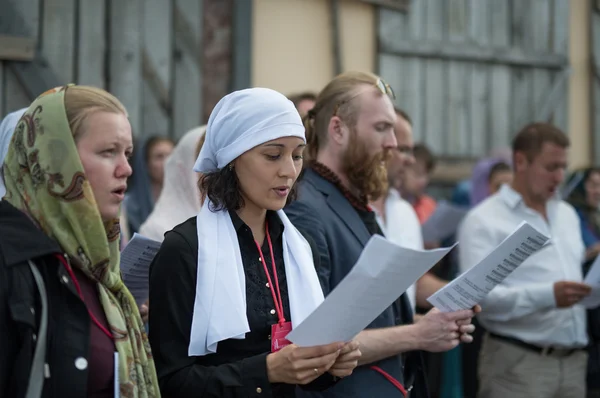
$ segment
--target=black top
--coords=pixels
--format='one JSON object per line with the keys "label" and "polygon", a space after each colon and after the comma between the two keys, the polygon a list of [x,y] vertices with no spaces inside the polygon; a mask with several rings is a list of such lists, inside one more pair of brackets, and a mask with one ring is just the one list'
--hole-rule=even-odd
{"label": "black top", "polygon": [[[250,331],[243,340],[231,339],[219,342],[216,353],[203,356],[188,357],[188,350],[196,289],[198,243],[195,217],[179,225],[165,235],[165,239],[150,268],[150,339],[163,397],[248,397],[252,396],[269,397],[295,397],[295,385],[269,384],[266,367],[266,357],[271,349],[270,333],[271,327],[278,319],[267,279],[251,230],[234,212],[230,212],[239,242],[246,280],[247,315]],[[275,212],[267,212],[267,217],[286,320],[290,321],[290,315],[287,284],[283,259],[283,224]],[[332,384],[333,378],[326,374],[304,388],[321,390]],[[261,248],[269,270],[272,270],[270,251],[267,238]]]}

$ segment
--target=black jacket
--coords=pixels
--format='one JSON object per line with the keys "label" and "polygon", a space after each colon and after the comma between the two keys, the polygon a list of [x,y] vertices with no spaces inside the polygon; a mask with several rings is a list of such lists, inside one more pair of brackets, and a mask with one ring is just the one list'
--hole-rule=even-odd
{"label": "black jacket", "polygon": [[[275,311],[269,312],[273,305],[270,291],[266,285],[267,280],[264,274],[251,231],[233,212],[232,219],[237,232],[246,280],[246,293],[250,331],[243,340],[228,339],[219,343],[217,353],[203,356],[189,356],[188,351],[196,290],[198,246],[196,216],[168,231],[160,250],[150,267],[150,331],[149,335],[163,397],[183,398],[192,397],[219,397],[223,398],[260,397],[293,398],[296,394],[294,385],[269,383],[266,367],[266,358],[270,350],[270,325],[276,322]],[[273,240],[275,260],[279,263],[277,269],[284,309],[289,320],[289,308],[283,263],[282,226],[276,212],[267,212],[267,218]],[[327,373],[302,388],[314,390],[322,390],[334,384],[333,377]],[[265,254],[266,266],[271,267],[270,255]],[[268,248],[263,247],[263,252],[268,254]]]}
{"label": "black jacket", "polygon": [[85,304],[81,301],[65,268],[53,254],[61,253],[60,247],[35,226],[26,215],[4,201],[0,201],[0,397],[20,398],[25,395],[36,342],[40,310],[39,294],[27,260],[33,260],[42,275],[47,291],[49,306],[46,363],[46,379],[44,383],[43,397],[86,397],[88,373],[87,361],[89,348],[90,320]]}

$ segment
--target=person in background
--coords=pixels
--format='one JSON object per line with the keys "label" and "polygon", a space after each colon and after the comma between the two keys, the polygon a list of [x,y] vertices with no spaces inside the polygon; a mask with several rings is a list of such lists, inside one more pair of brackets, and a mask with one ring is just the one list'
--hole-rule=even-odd
{"label": "person in background", "polygon": [[489,196],[498,192],[503,184],[509,184],[512,182],[513,174],[509,163],[503,159],[497,158],[487,158],[479,161],[473,169],[471,180],[470,201],[470,206],[474,207]]}
{"label": "person in background", "polygon": [[[329,294],[351,270],[371,236],[384,235],[368,202],[378,200],[387,190],[387,175],[385,162],[398,144],[394,132],[396,117],[391,98],[394,92],[380,77],[369,73],[347,72],[336,76],[320,93],[315,106],[304,119],[307,137],[308,165],[299,184],[298,200],[289,204],[285,210],[294,225],[313,239],[318,249],[319,261],[316,266],[325,294]],[[447,314],[434,309],[413,325],[413,313],[407,295],[403,294],[356,337],[361,347],[360,365],[351,376],[346,377],[325,392],[301,392],[301,397],[384,397],[388,398],[403,397],[411,390],[411,398],[427,397],[427,383],[424,376],[420,350],[445,351],[458,345],[460,341],[470,342],[473,327],[469,324],[474,312],[470,310]]]}
{"label": "person in background", "polygon": [[[190,131],[183,136],[165,163],[165,183],[160,196],[151,214],[142,225],[139,232],[143,236],[158,241],[163,241],[165,233],[184,221],[198,213],[201,206],[201,200],[197,183],[198,173],[193,172],[193,166],[204,141],[206,126],[201,126]],[[148,320],[149,310],[149,299],[139,309],[145,324]]]}
{"label": "person in background", "polygon": [[[388,166],[388,175],[389,187],[387,195],[374,202],[373,206],[378,214],[378,220],[387,238],[391,241],[401,246],[417,250],[423,250],[424,248],[421,226],[415,211],[411,204],[402,198],[399,193],[402,188],[406,173],[416,162],[412,152],[414,146],[411,120],[406,112],[396,108],[397,119],[394,128],[397,141],[397,150],[392,152]],[[415,323],[421,318],[423,313],[432,307],[426,299],[445,286],[448,282],[438,277],[432,272],[428,272],[407,290],[415,316]],[[438,353],[423,353],[427,370],[428,384],[431,393],[435,396],[441,387],[446,391],[456,390],[459,386],[452,380],[444,386],[440,383],[441,376],[448,378],[456,378],[454,374],[447,374],[451,369],[447,366],[442,370],[441,360],[461,347],[457,347],[448,352]],[[452,371],[456,372],[457,366],[453,366]],[[462,398],[460,393],[455,395]]]}
{"label": "person in background", "polygon": [[169,138],[158,136],[152,136],[142,143],[141,148],[135,151],[133,165],[134,174],[131,180],[131,186],[127,193],[125,201],[126,214],[130,233],[138,232],[140,227],[153,210],[154,205],[160,196],[164,182],[164,168],[165,162],[173,150],[174,146],[174,142]]}
{"label": "person in background", "polygon": [[168,232],[150,270],[150,339],[155,355],[162,393],[169,397],[264,397],[291,398],[296,396],[296,384],[303,389],[325,389],[335,382],[334,377],[350,376],[361,354],[357,342],[339,343],[314,347],[298,347],[284,339],[292,326],[301,323],[324,299],[315,269],[316,250],[290,222],[281,209],[294,197],[294,185],[302,168],[305,141],[304,128],[297,110],[285,96],[270,89],[254,88],[234,92],[221,99],[212,112],[208,122],[205,142],[193,169],[202,174],[200,185],[207,198],[198,214]]}
{"label": "person in background", "polygon": [[101,89],[83,86],[65,86],[45,92],[33,102],[17,125],[4,165],[4,175],[7,193],[0,205],[0,396],[13,398],[32,397],[114,397],[116,390],[122,398],[145,398],[160,397],[154,364],[139,312],[133,297],[121,280],[119,265],[119,209],[124,198],[127,178],[132,174],[128,159],[132,151],[132,136],[126,110],[117,98]]}
{"label": "person in background", "polygon": [[487,295],[482,303],[483,311],[478,317],[487,332],[483,340],[479,362],[479,398],[529,397],[585,397],[587,356],[585,349],[588,342],[585,308],[576,304],[590,293],[591,287],[583,283],[582,264],[585,252],[577,214],[571,206],[557,197],[558,189],[564,177],[567,161],[568,137],[555,126],[545,123],[533,123],[524,127],[512,140],[514,176],[511,185],[503,185],[500,191],[486,199],[468,213],[459,230],[461,272],[465,272],[481,260],[496,247],[525,220],[550,239],[550,244],[527,259]]}
{"label": "person in background", "polygon": [[314,107],[316,99],[316,94],[312,92],[305,92],[289,96],[290,102],[291,100],[298,111],[301,117],[304,118],[307,113]]}
{"label": "person in background", "polygon": [[465,179],[458,182],[452,191],[450,199],[451,203],[461,207],[468,208],[470,207],[470,199],[471,183],[470,179]]}
{"label": "person in background", "polygon": [[[510,165],[510,160],[503,157],[493,157],[480,160],[473,169],[472,175],[469,181],[471,189],[468,196],[468,207],[474,207],[490,196],[498,192],[503,184],[511,184],[513,175]],[[476,318],[472,322],[476,327],[473,337],[473,343],[462,347],[462,364],[463,376],[462,381],[464,398],[475,398],[479,387],[477,374],[478,364],[478,359],[485,330]],[[455,249],[453,254],[461,253],[462,247],[460,246]],[[458,268],[459,259],[455,264],[451,264],[453,269]]]}
{"label": "person in background", "polygon": [[436,208],[436,201],[425,193],[430,181],[431,175],[435,167],[435,157],[425,144],[416,144],[413,150],[415,161],[414,165],[407,170],[405,180],[402,189],[403,197],[412,204],[416,212],[420,222],[422,225],[432,215]]}
{"label": "person in background", "polygon": [[[424,247],[421,227],[414,208],[405,200],[401,197],[400,192],[407,170],[414,165],[412,122],[408,114],[403,110],[395,108],[396,120],[394,126],[394,131],[398,145],[392,152],[388,164],[387,175],[389,187],[385,195],[371,203],[377,214],[377,220],[381,226],[386,237],[391,241],[403,247],[422,251]],[[414,312],[417,306],[423,308],[431,308],[430,304],[426,300],[429,296],[437,291],[447,283],[428,272],[406,291]]]}
{"label": "person in background", "polygon": [[191,130],[182,137],[165,163],[165,180],[162,192],[151,214],[141,227],[139,233],[148,238],[158,241],[162,241],[166,232],[171,230],[177,225],[198,214],[201,207],[201,199],[197,183],[199,174],[193,171],[194,164],[203,143],[206,126],[202,126]]}
{"label": "person in background", "polygon": [[16,125],[21,117],[25,112],[28,108],[24,108],[17,111],[9,113],[2,121],[0,124],[0,201],[6,192],[4,182],[2,168],[3,163],[8,151],[9,145]]}
{"label": "person in background", "polygon": [[[591,167],[575,171],[570,177],[566,185],[574,185],[573,189],[568,196],[567,200],[575,209],[579,217],[582,237],[586,248],[586,257],[583,268],[586,275],[600,251],[600,167]],[[587,375],[587,398],[600,398],[600,308],[588,309],[587,315],[590,343],[588,347],[589,357]]]}
{"label": "person in background", "polygon": [[[474,172],[473,172],[471,177],[462,180],[458,182],[453,191],[451,197],[451,202],[459,206],[468,208],[472,207],[471,198],[472,181]],[[510,165],[511,163],[511,152],[509,148],[499,147],[491,151],[487,157],[479,161],[475,168],[475,170],[479,164],[487,164],[488,161],[496,160]],[[480,199],[488,196],[485,193],[486,189],[483,194],[478,195]],[[488,166],[484,166],[484,170],[488,170]],[[485,186],[489,184],[482,182],[481,184]],[[485,171],[481,175],[487,175]],[[482,181],[486,181],[485,177]],[[477,204],[480,200],[476,200]]]}
{"label": "person in background", "polygon": [[582,238],[586,247],[586,260],[592,260],[600,254],[600,168],[593,167],[577,171],[571,176],[570,180],[578,179],[579,181],[569,195],[567,200],[576,210],[580,220]]}

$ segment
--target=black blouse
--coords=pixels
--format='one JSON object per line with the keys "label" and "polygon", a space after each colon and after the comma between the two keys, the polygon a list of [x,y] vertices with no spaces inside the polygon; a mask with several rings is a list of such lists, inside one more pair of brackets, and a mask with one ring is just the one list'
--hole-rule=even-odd
{"label": "black blouse", "polygon": [[[165,235],[165,239],[150,268],[150,295],[149,336],[163,397],[264,397],[295,398],[295,386],[283,384],[269,384],[265,360],[271,349],[270,333],[272,325],[278,320],[269,286],[251,230],[234,212],[230,212],[239,242],[246,280],[247,315],[250,331],[243,340],[231,339],[219,342],[216,353],[197,357],[188,357],[188,350],[196,289],[198,244],[195,217],[179,225]],[[285,316],[286,320],[290,320],[288,293],[283,257],[283,225],[276,212],[268,211],[267,217]],[[327,373],[303,388],[313,390],[322,390],[333,384],[333,378]],[[273,280],[270,250],[266,238],[261,248]],[[317,251],[313,249],[313,258],[318,261]],[[312,249],[314,244],[308,239]]]}

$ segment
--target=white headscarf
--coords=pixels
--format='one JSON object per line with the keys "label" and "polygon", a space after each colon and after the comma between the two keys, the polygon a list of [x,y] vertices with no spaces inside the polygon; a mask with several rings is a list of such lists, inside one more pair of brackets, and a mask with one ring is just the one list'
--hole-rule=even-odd
{"label": "white headscarf", "polygon": [[[196,293],[189,348],[189,356],[200,356],[216,352],[218,342],[228,339],[243,339],[250,330],[246,312],[245,275],[237,235],[228,211],[212,212],[208,198],[197,217],[198,248],[198,269]],[[262,88],[254,88],[235,92],[226,96],[216,105],[209,119],[205,143],[199,155],[194,170],[203,173],[210,173],[221,169],[250,149],[277,138],[293,136],[305,140],[304,129],[299,115],[292,102],[276,91]],[[283,224],[283,253],[290,307],[292,326],[299,325],[323,300],[323,295],[314,266],[311,248],[305,239],[291,223],[281,209],[277,213]]]}
{"label": "white headscarf", "polygon": [[4,118],[0,124],[0,201],[6,193],[6,189],[4,184],[2,167],[6,156],[8,152],[9,145],[15,128],[18,122],[27,109],[28,108],[24,108],[17,111],[10,113]]}
{"label": "white headscarf", "polygon": [[144,236],[157,241],[163,241],[165,233],[199,212],[201,207],[201,201],[197,183],[199,175],[192,170],[196,159],[195,151],[199,140],[206,131],[206,125],[191,130],[182,137],[165,163],[165,174],[163,188],[151,214],[141,227],[139,233]]}

